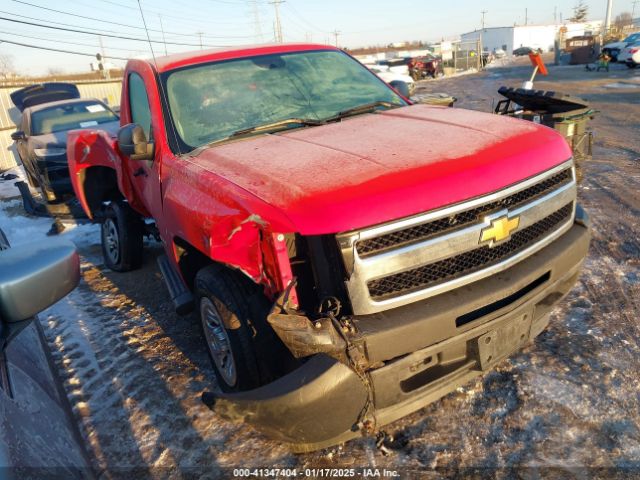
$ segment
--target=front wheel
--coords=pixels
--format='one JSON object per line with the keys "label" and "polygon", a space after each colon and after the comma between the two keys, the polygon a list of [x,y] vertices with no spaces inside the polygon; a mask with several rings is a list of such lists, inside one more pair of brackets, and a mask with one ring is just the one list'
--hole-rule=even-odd
{"label": "front wheel", "polygon": [[267,323],[266,319],[270,306],[259,287],[237,272],[221,265],[211,265],[198,272],[195,282],[196,298],[204,337],[220,389],[225,392],[235,392],[253,389],[265,384],[286,373],[293,363],[291,355]]}
{"label": "front wheel", "polygon": [[102,251],[105,263],[109,269],[119,272],[126,272],[140,267],[142,263],[144,226],[143,221],[126,203],[119,200],[108,205],[105,210],[105,217],[101,226]]}

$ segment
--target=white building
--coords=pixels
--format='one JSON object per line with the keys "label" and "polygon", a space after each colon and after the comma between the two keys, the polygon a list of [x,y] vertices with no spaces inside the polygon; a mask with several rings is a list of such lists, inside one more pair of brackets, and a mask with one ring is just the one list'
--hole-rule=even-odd
{"label": "white building", "polygon": [[537,25],[502,27],[486,28],[461,35],[461,42],[475,42],[481,38],[484,51],[491,51],[502,49],[510,56],[514,49],[521,47],[530,47],[536,49],[541,49],[546,52],[553,49],[558,30],[562,27],[566,28],[565,38],[571,38],[577,36],[596,34],[600,31],[603,21],[594,21],[593,22],[550,25]]}

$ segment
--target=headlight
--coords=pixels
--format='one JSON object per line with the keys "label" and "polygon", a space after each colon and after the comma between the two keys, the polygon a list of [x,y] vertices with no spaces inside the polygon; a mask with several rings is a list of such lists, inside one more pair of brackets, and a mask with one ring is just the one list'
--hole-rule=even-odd
{"label": "headlight", "polygon": [[50,147],[46,148],[34,148],[34,152],[36,156],[40,157],[57,156],[66,154],[66,149],[61,147]]}

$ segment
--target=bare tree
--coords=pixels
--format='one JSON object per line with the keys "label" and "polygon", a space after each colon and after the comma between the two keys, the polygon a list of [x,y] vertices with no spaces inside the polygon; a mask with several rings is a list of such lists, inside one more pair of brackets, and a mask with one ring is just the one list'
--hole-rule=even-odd
{"label": "bare tree", "polygon": [[580,23],[586,21],[588,17],[588,5],[584,3],[584,0],[579,0],[573,8],[573,16],[568,21],[575,23]]}
{"label": "bare tree", "polygon": [[13,60],[11,56],[6,54],[0,54],[0,78],[6,79],[14,74],[15,72],[13,64]]}
{"label": "bare tree", "polygon": [[625,27],[633,24],[633,20],[632,15],[630,12],[622,12],[622,13],[616,16],[615,19],[614,24],[617,28],[621,29]]}
{"label": "bare tree", "polygon": [[58,76],[64,73],[63,69],[56,67],[49,67],[47,70],[47,75],[53,77]]}

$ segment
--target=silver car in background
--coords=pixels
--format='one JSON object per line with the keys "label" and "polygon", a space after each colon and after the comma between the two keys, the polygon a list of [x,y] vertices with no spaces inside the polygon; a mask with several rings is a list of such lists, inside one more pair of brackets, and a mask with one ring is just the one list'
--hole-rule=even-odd
{"label": "silver car in background", "polygon": [[53,364],[42,329],[35,315],[68,294],[79,282],[79,258],[75,247],[72,243],[58,239],[11,248],[4,234],[0,229],[0,479],[15,480],[53,478],[75,479],[80,478],[94,478],[83,443],[64,391]]}

